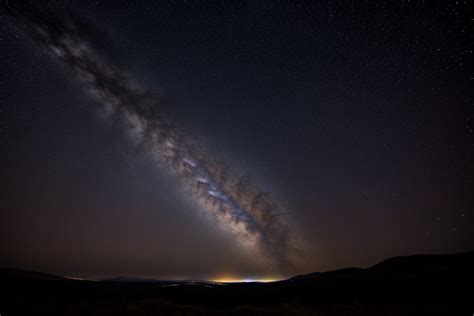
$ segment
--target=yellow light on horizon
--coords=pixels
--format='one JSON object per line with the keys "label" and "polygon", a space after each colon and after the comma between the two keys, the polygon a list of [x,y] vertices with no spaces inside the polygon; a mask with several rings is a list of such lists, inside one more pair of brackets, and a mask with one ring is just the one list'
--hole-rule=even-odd
{"label": "yellow light on horizon", "polygon": [[214,279],[211,281],[218,283],[246,283],[257,282],[266,283],[280,281],[281,279],[264,278],[262,279],[244,278],[245,279],[229,278],[216,278],[218,279]]}

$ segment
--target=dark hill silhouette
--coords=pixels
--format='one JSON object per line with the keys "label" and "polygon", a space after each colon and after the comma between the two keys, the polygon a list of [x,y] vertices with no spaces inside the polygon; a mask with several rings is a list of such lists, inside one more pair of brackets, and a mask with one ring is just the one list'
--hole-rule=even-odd
{"label": "dark hill silhouette", "polygon": [[164,282],[168,281],[166,280],[147,279],[143,278],[129,277],[122,276],[118,277],[104,279],[99,280],[101,281],[110,282]]}
{"label": "dark hill silhouette", "polygon": [[[223,284],[210,282],[145,280],[124,277],[102,281],[72,280],[46,274],[9,269],[0,269],[0,283],[5,294],[1,296],[0,312],[6,314],[75,314],[98,314],[205,314],[209,313],[240,314],[304,314],[329,315],[347,314],[356,315],[391,315],[423,314],[470,315],[474,312],[471,288],[474,280],[474,251],[449,255],[421,255],[390,258],[367,269],[353,268],[296,276],[287,280],[269,283],[251,283]],[[135,312],[126,313],[129,309]]]}
{"label": "dark hill silhouette", "polygon": [[33,271],[29,271],[11,268],[4,268],[0,269],[0,277],[2,280],[9,279],[21,279],[42,280],[64,280],[65,278],[58,276],[50,274]]}
{"label": "dark hill silhouette", "polygon": [[312,282],[317,280],[316,284],[321,285],[321,281],[330,282],[344,280],[348,281],[352,280],[357,281],[404,282],[412,280],[422,280],[427,281],[437,279],[451,279],[455,277],[472,276],[474,264],[474,251],[456,254],[446,255],[420,255],[393,257],[383,261],[367,269],[355,268],[348,268],[320,273],[313,273],[306,275],[299,276],[289,279],[295,281],[307,280]]}

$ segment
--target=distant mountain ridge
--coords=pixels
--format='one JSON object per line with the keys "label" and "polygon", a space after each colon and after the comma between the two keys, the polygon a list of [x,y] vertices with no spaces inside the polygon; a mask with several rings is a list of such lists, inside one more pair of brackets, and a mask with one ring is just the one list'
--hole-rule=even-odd
{"label": "distant mountain ridge", "polygon": [[474,273],[474,251],[470,251],[460,253],[443,255],[437,254],[428,254],[392,257],[378,263],[368,268],[357,268],[353,267],[319,273],[319,272],[296,276],[284,281],[308,280],[340,279],[344,278],[383,279],[396,279],[400,280],[405,279],[427,277],[434,275],[441,275],[449,273],[456,274],[461,272],[469,274]]}
{"label": "distant mountain ridge", "polygon": [[[94,311],[104,311],[104,315],[121,314],[147,315],[154,314],[204,315],[225,310],[239,311],[243,314],[261,315],[263,309],[270,311],[266,315],[287,315],[286,311],[298,311],[302,316],[312,311],[330,309],[335,306],[344,314],[357,315],[368,315],[367,310],[372,315],[473,315],[474,303],[470,289],[474,283],[474,251],[448,255],[420,255],[390,258],[368,268],[348,268],[332,271],[295,276],[287,280],[265,283],[258,282],[228,283],[205,281],[175,281],[120,277],[96,281],[57,276],[43,273],[13,269],[0,269],[0,289],[4,294],[0,298],[0,311],[6,315],[52,315],[67,315],[72,310],[80,310],[86,314],[95,314]],[[130,307],[134,312],[126,313]]]}
{"label": "distant mountain ridge", "polygon": [[167,280],[161,280],[157,279],[143,278],[131,277],[119,276],[121,277],[117,277],[101,279],[98,281],[111,282],[154,282],[169,281]]}
{"label": "distant mountain ridge", "polygon": [[[470,251],[460,253],[443,255],[439,254],[427,254],[391,257],[376,264],[368,268],[361,268],[351,267],[323,272],[315,272],[301,275],[297,275],[285,280],[275,281],[279,283],[286,282],[292,282],[304,280],[321,280],[329,278],[336,278],[336,279],[359,276],[365,278],[369,277],[376,278],[391,278],[395,277],[404,279],[416,276],[419,277],[423,275],[440,274],[465,270],[470,270],[474,265],[474,251]],[[33,271],[29,271],[12,268],[0,268],[0,278],[36,279],[41,280],[65,280],[74,278]],[[185,284],[194,283],[226,283],[201,280],[179,280],[157,279],[121,276],[117,277],[96,280],[104,282],[157,283],[181,283]]]}
{"label": "distant mountain ridge", "polygon": [[49,280],[66,280],[67,278],[51,274],[33,271],[30,271],[12,268],[0,268],[0,277],[3,278],[11,278],[26,279]]}

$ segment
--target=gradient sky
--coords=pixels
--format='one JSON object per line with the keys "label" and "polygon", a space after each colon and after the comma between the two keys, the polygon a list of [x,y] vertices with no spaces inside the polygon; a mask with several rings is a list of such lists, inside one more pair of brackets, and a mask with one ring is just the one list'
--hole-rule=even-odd
{"label": "gradient sky", "polygon": [[91,277],[132,276],[160,278],[269,278],[352,266],[365,267],[391,256],[424,253],[450,253],[474,249],[473,147],[474,133],[472,6],[464,2],[382,2],[357,6],[354,2],[216,2],[205,4],[192,1],[141,1],[140,5],[117,1],[52,5],[47,6],[59,15],[69,10],[93,27],[94,40],[102,52],[145,86],[165,97],[161,109],[241,175],[246,175],[266,191],[284,208],[293,233],[303,240],[302,259],[291,273],[279,271],[238,247],[235,239],[206,217],[174,177],[159,169],[143,152],[130,145],[119,126],[102,121],[95,104],[76,83],[72,72],[37,45],[16,19],[0,12],[0,265],[66,275]]}

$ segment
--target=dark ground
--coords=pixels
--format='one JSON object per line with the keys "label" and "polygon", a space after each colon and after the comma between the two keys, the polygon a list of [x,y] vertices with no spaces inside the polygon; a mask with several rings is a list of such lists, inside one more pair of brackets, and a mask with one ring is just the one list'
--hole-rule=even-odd
{"label": "dark ground", "polygon": [[287,280],[270,283],[254,283],[220,284],[210,282],[174,281],[157,281],[130,279],[95,281],[73,280],[47,274],[11,269],[0,269],[2,292],[0,311],[1,315],[169,315],[211,314],[232,315],[384,315],[434,315],[472,315],[474,311],[474,302],[472,295],[474,251],[451,255],[424,255],[391,258],[368,269],[351,268],[299,276]]}

